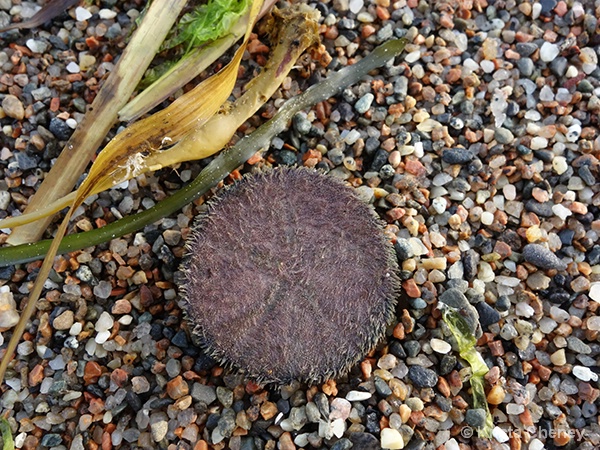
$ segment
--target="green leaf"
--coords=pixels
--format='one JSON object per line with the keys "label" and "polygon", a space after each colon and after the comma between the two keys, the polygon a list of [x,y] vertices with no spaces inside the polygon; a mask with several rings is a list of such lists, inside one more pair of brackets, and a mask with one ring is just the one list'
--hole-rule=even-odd
{"label": "green leaf", "polygon": [[250,4],[250,0],[210,0],[207,4],[200,5],[197,9],[184,15],[179,22],[177,26],[175,35],[167,40],[164,45],[164,49],[169,49],[187,43],[186,52],[205,43],[213,41],[223,36],[229,32],[232,27],[246,11]]}
{"label": "green leaf", "polygon": [[8,422],[5,418],[0,418],[0,433],[2,436],[3,450],[13,450],[15,449],[11,431],[10,426]]}
{"label": "green leaf", "polygon": [[484,426],[478,429],[479,437],[492,438],[493,423],[493,419],[489,410],[484,388],[484,376],[489,370],[483,358],[476,348],[476,340],[469,326],[463,317],[453,308],[444,304],[439,305],[442,306],[442,316],[444,320],[458,344],[460,356],[469,363],[472,371],[472,375],[470,382],[473,401],[473,407],[477,409],[484,409],[486,412],[486,421]]}

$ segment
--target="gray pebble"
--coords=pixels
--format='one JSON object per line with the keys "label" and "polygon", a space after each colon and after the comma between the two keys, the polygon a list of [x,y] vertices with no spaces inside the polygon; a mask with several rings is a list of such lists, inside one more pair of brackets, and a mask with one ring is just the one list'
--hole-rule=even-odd
{"label": "gray pebble", "polygon": [[577,354],[590,354],[592,351],[589,345],[585,343],[580,339],[574,336],[570,336],[566,338],[567,344],[568,349]]}
{"label": "gray pebble", "polygon": [[360,114],[363,114],[367,112],[371,106],[372,103],[374,99],[374,95],[370,93],[368,93],[363,96],[357,101],[356,102],[354,106],[355,110]]}
{"label": "gray pebble", "polygon": [[47,433],[49,434],[44,434],[41,440],[41,445],[45,447],[53,447],[57,446],[62,442],[62,438],[60,434],[52,433]]}
{"label": "gray pebble", "polygon": [[312,123],[308,120],[304,114],[299,113],[293,116],[293,124],[294,128],[299,134],[304,135],[308,134],[312,127]]}
{"label": "gray pebble", "polygon": [[235,418],[235,412],[230,408],[225,408],[222,413],[221,418],[219,419],[217,427],[220,433],[223,437],[227,438],[231,436],[236,427]]}
{"label": "gray pebble", "polygon": [[97,297],[101,299],[105,299],[109,297],[111,293],[112,289],[112,286],[110,282],[103,280],[101,280],[93,289],[93,294]]}
{"label": "gray pebble", "polygon": [[331,448],[331,450],[348,450],[353,447],[353,443],[348,439],[346,438],[342,438],[334,444]]}
{"label": "gray pebble", "polygon": [[514,141],[514,137],[513,133],[509,130],[505,128],[501,127],[495,129],[495,133],[494,136],[496,140],[499,144],[509,144],[513,142]]}
{"label": "gray pebble", "polygon": [[547,269],[566,270],[566,264],[557,257],[556,254],[544,246],[537,244],[527,244],[523,250],[523,258],[528,262],[542,269]]}
{"label": "gray pebble", "polygon": [[203,404],[209,405],[214,402],[217,398],[216,392],[214,387],[198,383],[195,383],[192,388],[191,394],[192,398],[198,402],[205,403]]}
{"label": "gray pebble", "polygon": [[50,89],[45,86],[40,87],[40,88],[32,90],[31,93],[35,101],[42,101],[47,99],[51,97],[52,93]]}
{"label": "gray pebble", "polygon": [[526,57],[517,61],[517,66],[519,70],[523,76],[528,77],[532,76],[533,72],[534,72],[535,66],[533,62],[530,58]]}

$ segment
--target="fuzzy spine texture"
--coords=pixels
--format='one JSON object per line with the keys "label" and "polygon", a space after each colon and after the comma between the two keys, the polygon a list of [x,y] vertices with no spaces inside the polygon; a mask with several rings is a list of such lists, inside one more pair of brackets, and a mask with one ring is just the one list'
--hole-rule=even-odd
{"label": "fuzzy spine texture", "polygon": [[390,242],[384,236],[382,223],[371,206],[358,199],[353,190],[334,178],[308,169],[279,168],[245,177],[209,201],[207,211],[198,218],[187,244],[187,255],[183,264],[185,279],[182,289],[184,307],[196,338],[205,351],[226,367],[238,370],[259,383],[280,385],[296,380],[309,383],[317,383],[343,375],[375,346],[393,318],[400,287],[396,257]]}

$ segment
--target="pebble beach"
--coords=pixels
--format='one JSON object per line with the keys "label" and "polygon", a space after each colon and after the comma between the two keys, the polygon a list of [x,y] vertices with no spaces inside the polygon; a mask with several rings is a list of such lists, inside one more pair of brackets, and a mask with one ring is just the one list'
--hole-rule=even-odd
{"label": "pebble beach", "polygon": [[[277,93],[236,133],[235,142],[273,116],[284,102],[330,74],[363,58],[378,45],[396,37],[408,40],[404,53],[336,96],[294,116],[287,131],[274,138],[268,148],[237,169],[216,189],[176,213],[137,232],[58,257],[0,392],[0,416],[7,419],[17,448],[67,450],[99,449],[266,450],[322,449],[497,450],[599,450],[600,298],[600,66],[600,1],[425,0],[333,0],[307,4],[320,11],[321,60],[303,56]],[[180,302],[181,263],[195,217],[206,209],[205,201],[246,174],[280,166],[315,168],[348,184],[362,200],[373,205],[395,250],[402,287],[394,319],[380,343],[344,376],[312,386],[297,382],[278,388],[264,387],[226,369],[193,344]],[[100,0],[75,6],[37,29],[0,32],[0,220],[22,212],[116,63],[144,6],[142,1]],[[209,162],[204,159],[146,174],[88,199],[72,219],[72,232],[88,231],[152,207],[194,179]],[[485,424],[486,409],[473,407],[469,367],[459,355],[457,343],[441,316],[440,303],[457,305],[477,320],[477,349],[488,367],[484,390],[494,422],[491,440],[479,437],[477,429]],[[42,261],[0,267],[0,345],[6,346]],[[268,58],[269,37],[255,34],[244,57],[234,98]],[[41,6],[30,1],[0,0],[0,27],[32,17]],[[11,231],[0,229],[0,245],[5,243]],[[44,237],[50,239],[59,221],[55,221]],[[117,124],[108,137],[112,138],[126,124]],[[218,60],[221,65],[231,59],[231,52]],[[353,260],[340,261],[340,271]]]}

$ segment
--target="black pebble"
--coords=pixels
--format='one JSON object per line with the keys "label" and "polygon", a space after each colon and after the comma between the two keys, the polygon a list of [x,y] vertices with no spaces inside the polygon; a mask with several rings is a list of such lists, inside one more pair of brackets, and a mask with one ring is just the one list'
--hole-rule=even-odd
{"label": "black pebble", "polygon": [[371,169],[372,171],[376,171],[378,172],[387,162],[389,156],[388,152],[382,149],[379,149],[375,154],[371,165]]}
{"label": "black pebble", "polygon": [[349,438],[355,448],[363,450],[380,450],[380,443],[378,439],[373,435],[368,433],[358,432],[354,432],[349,435]]}
{"label": "black pebble", "polygon": [[366,413],[366,430],[371,433],[378,433],[380,432],[379,421],[379,417],[376,411],[371,411]]}
{"label": "black pebble", "polygon": [[128,391],[126,395],[125,400],[127,403],[134,411],[138,411],[142,409],[142,402],[140,398],[137,394],[132,391]]}
{"label": "black pebble", "polygon": [[475,307],[479,314],[479,321],[483,329],[487,329],[489,325],[496,323],[500,320],[500,316],[499,312],[485,302],[481,302],[475,305]]}
{"label": "black pebble", "polygon": [[296,153],[290,150],[284,149],[277,152],[275,158],[277,163],[281,165],[292,166],[297,164],[297,157]]}
{"label": "black pebble", "polygon": [[180,348],[187,348],[189,344],[185,331],[181,330],[180,330],[172,337],[171,341],[174,345]]}
{"label": "black pebble", "polygon": [[466,149],[462,148],[443,149],[442,156],[442,160],[449,164],[465,164],[473,160],[475,155],[470,151]]}
{"label": "black pebble", "polygon": [[50,121],[49,128],[50,132],[52,132],[57,139],[64,141],[69,139],[73,131],[63,120],[56,118],[52,118]]}
{"label": "black pebble", "polygon": [[433,370],[425,368],[418,366],[411,366],[409,369],[408,376],[414,385],[420,388],[430,387],[434,387],[437,383],[438,379],[438,375]]}

